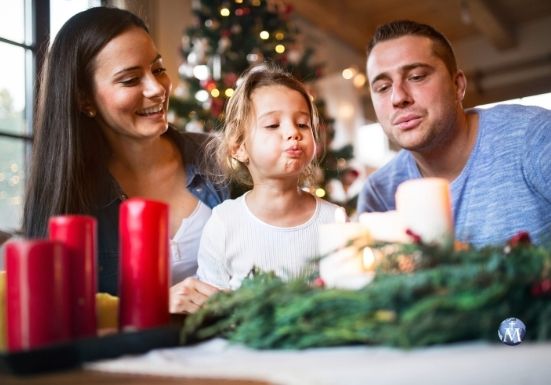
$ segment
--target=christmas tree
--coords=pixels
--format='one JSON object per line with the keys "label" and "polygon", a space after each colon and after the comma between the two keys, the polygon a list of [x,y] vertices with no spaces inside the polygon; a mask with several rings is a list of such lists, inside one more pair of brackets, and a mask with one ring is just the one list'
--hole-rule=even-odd
{"label": "christmas tree", "polygon": [[[187,131],[200,131],[207,132],[219,129],[223,121],[225,101],[232,95],[239,76],[250,66],[267,61],[275,62],[306,84],[319,78],[322,73],[322,64],[313,62],[314,48],[304,45],[299,29],[291,22],[292,6],[281,0],[193,0],[194,23],[183,34],[181,51],[182,63],[179,68],[180,80],[170,104],[175,125]],[[337,177],[345,162],[352,157],[351,147],[334,154],[329,147],[333,131],[333,120],[326,115],[323,100],[316,98],[321,124],[320,131],[326,145],[326,153],[320,153],[320,162],[321,166],[316,186],[311,190],[319,196],[330,199],[326,194],[328,177]],[[312,87],[310,93],[315,94]]]}

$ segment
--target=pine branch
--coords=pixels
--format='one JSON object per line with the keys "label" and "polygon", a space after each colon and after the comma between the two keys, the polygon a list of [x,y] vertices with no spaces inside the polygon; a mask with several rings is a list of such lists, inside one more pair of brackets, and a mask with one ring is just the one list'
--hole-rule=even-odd
{"label": "pine branch", "polygon": [[[475,339],[496,340],[496,331],[501,321],[510,316],[521,318],[528,327],[527,338],[535,340],[551,339],[551,329],[547,321],[551,315],[551,302],[548,298],[551,289],[551,248],[527,246],[502,249],[498,247],[451,252],[424,245],[403,245],[377,245],[379,251],[385,253],[374,280],[363,289],[352,291],[314,287],[307,278],[284,282],[273,274],[259,273],[244,282],[241,288],[234,292],[221,293],[211,298],[199,312],[188,317],[182,329],[182,342],[186,343],[219,336],[259,349],[288,348],[301,349],[311,347],[356,344],[378,344],[402,347],[422,346]],[[412,271],[406,273],[400,271],[400,258],[410,258]]]}

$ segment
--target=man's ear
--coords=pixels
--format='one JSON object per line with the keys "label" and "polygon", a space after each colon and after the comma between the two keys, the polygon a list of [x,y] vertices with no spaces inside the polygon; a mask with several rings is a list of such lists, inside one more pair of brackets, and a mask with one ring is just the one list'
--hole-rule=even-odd
{"label": "man's ear", "polygon": [[463,71],[462,70],[458,70],[455,75],[454,80],[454,82],[456,90],[456,96],[457,100],[461,103],[463,101],[465,94],[467,86],[467,80],[465,75]]}

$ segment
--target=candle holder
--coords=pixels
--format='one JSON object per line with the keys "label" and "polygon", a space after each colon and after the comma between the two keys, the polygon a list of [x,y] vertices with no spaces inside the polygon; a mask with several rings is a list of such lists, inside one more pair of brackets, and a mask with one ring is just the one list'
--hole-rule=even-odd
{"label": "candle holder", "polygon": [[7,339],[9,351],[28,350],[70,340],[71,335],[70,286],[69,255],[66,248],[60,242],[49,240],[21,240],[12,240],[5,244],[5,258],[7,277],[6,287],[7,319]]}
{"label": "candle holder", "polygon": [[136,330],[165,325],[170,322],[169,311],[169,288],[170,282],[168,218],[168,207],[165,203],[138,198],[131,198],[121,203],[119,228],[120,240],[120,326],[122,330]]}
{"label": "candle holder", "polygon": [[319,244],[319,251],[322,257],[319,262],[319,269],[320,277],[328,288],[358,289],[369,283],[374,278],[374,272],[365,265],[365,259],[363,256],[363,252],[366,247],[372,244],[373,240],[367,228],[362,223],[347,222],[320,225]]}
{"label": "candle holder", "polygon": [[71,299],[72,337],[77,338],[93,336],[97,334],[96,306],[95,302],[97,287],[96,265],[97,255],[97,221],[93,217],[81,215],[51,216],[48,227],[50,239],[59,241],[65,245],[69,253],[69,260],[71,275]]}

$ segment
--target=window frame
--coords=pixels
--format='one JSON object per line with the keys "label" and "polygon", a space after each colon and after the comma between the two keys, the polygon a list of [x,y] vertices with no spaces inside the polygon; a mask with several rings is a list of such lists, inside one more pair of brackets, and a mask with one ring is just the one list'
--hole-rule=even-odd
{"label": "window frame", "polygon": [[44,60],[49,42],[50,16],[50,0],[24,0],[25,19],[25,42],[23,43],[13,41],[0,36],[0,42],[13,46],[25,49],[25,118],[26,134],[16,134],[0,130],[0,137],[5,137],[15,139],[20,139],[25,141],[26,152],[30,151],[30,146],[32,142],[33,134],[34,103],[37,90],[39,72]]}
{"label": "window frame", "polygon": [[49,44],[50,24],[50,0],[23,0],[24,4],[24,40],[22,43],[0,36],[0,42],[9,46],[23,48],[25,57],[24,112],[25,125],[23,133],[13,133],[0,129],[0,139],[14,139],[19,143],[23,143],[23,166],[24,177],[28,172],[32,144],[33,140],[34,110],[36,97],[38,90],[40,70],[45,58]]}

